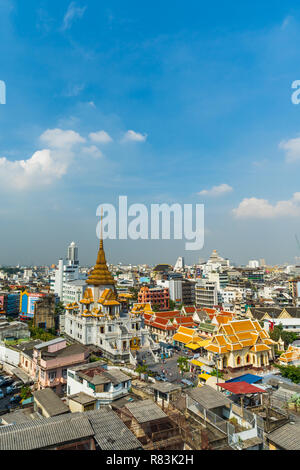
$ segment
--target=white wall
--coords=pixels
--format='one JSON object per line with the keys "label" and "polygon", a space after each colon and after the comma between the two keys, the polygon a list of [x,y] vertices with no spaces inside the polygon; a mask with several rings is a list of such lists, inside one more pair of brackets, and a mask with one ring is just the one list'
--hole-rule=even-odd
{"label": "white wall", "polygon": [[19,366],[20,356],[19,352],[13,350],[3,345],[0,345],[0,361],[16,366]]}

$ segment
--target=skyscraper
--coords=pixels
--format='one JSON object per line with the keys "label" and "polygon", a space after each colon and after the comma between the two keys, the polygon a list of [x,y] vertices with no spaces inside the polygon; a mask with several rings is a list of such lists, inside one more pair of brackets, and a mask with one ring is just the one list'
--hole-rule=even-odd
{"label": "skyscraper", "polygon": [[78,248],[75,243],[74,240],[68,247],[68,251],[67,258],[69,262],[69,264],[76,265],[80,264],[79,263],[78,256]]}

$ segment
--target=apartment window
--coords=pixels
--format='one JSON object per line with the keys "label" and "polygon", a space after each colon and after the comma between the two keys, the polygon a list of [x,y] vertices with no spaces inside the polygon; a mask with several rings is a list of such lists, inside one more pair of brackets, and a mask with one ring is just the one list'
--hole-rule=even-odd
{"label": "apartment window", "polygon": [[62,375],[64,379],[67,379],[67,369],[63,369],[62,371]]}
{"label": "apartment window", "polygon": [[41,369],[40,372],[41,379],[44,379],[45,377],[45,371]]}
{"label": "apartment window", "polygon": [[49,379],[51,383],[56,377],[56,371],[52,372],[49,373]]}

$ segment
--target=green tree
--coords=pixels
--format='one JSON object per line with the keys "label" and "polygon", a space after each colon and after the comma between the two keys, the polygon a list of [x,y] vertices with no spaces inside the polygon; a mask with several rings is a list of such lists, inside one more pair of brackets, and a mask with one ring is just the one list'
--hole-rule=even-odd
{"label": "green tree", "polygon": [[280,370],[282,377],[284,377],[289,379],[294,383],[299,384],[300,382],[300,367],[298,366],[289,365],[287,366],[277,364],[273,364]]}
{"label": "green tree", "polygon": [[140,374],[144,374],[148,372],[148,366],[144,365],[139,365],[135,370],[136,372]]}
{"label": "green tree", "polygon": [[101,359],[101,357],[96,356],[92,354],[89,359],[89,361],[90,363],[100,361]]}
{"label": "green tree", "polygon": [[184,372],[188,372],[189,368],[188,362],[188,358],[183,356],[180,356],[177,361],[177,364],[182,374],[182,376]]}
{"label": "green tree", "polygon": [[133,287],[129,287],[129,293],[131,293],[133,295],[132,300],[136,302],[138,301],[138,295],[139,289]]}
{"label": "green tree", "polygon": [[22,399],[25,399],[30,398],[32,396],[32,392],[30,387],[28,386],[24,386],[21,388],[20,395]]}
{"label": "green tree", "polygon": [[220,378],[223,379],[224,377],[221,371],[220,371],[215,369],[211,371],[210,374],[212,376],[218,377],[220,380]]}
{"label": "green tree", "polygon": [[55,314],[56,316],[64,313],[65,309],[65,308],[64,304],[60,301],[56,303],[55,308]]}
{"label": "green tree", "polygon": [[29,330],[31,334],[31,338],[34,339],[39,339],[46,342],[56,338],[57,337],[48,330],[46,330],[46,331],[41,328],[34,327],[32,321],[30,321],[29,324]]}
{"label": "green tree", "polygon": [[156,304],[152,304],[151,307],[153,312],[157,312],[161,310],[159,305]]}
{"label": "green tree", "polygon": [[283,324],[279,323],[281,324],[275,326],[273,330],[270,333],[270,338],[275,341],[278,342],[281,337],[284,342],[285,348],[287,348],[289,344],[293,343],[298,337],[299,336],[295,333],[284,330]]}

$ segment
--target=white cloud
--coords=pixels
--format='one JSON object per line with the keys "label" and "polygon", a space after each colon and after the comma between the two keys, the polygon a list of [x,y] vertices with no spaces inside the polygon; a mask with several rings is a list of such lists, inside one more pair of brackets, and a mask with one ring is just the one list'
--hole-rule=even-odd
{"label": "white cloud", "polygon": [[291,199],[286,201],[278,201],[276,204],[272,205],[268,200],[255,198],[244,198],[237,208],[233,209],[233,213],[236,218],[249,218],[272,219],[282,217],[300,217],[300,192],[296,192],[298,193],[294,193]]}
{"label": "white cloud", "polygon": [[103,153],[94,145],[87,147],[83,147],[82,149],[83,153],[87,154],[92,157],[98,159],[103,157]]}
{"label": "white cloud", "polygon": [[285,141],[280,142],[279,147],[279,148],[284,149],[286,153],[285,158],[288,163],[294,162],[300,160],[300,137],[299,137],[297,138],[296,138]]}
{"label": "white cloud", "polygon": [[76,132],[72,130],[67,130],[67,131],[56,128],[57,129],[49,129],[44,132],[40,137],[40,141],[46,145],[52,148],[58,148],[71,147],[77,144],[84,143],[85,139]]}
{"label": "white cloud", "polygon": [[73,147],[86,141],[79,134],[71,130],[66,131],[59,129],[47,129],[40,137],[40,141],[49,147],[35,152],[32,156],[25,160],[9,160],[5,157],[0,158],[0,183],[1,187],[11,190],[21,190],[41,188],[52,183],[66,174],[71,163],[74,157]]}
{"label": "white cloud", "polygon": [[0,176],[1,186],[16,190],[31,189],[51,184],[55,180],[61,178],[67,171],[69,164],[69,155],[47,149],[46,149],[35,152],[31,157],[26,160],[22,160],[10,161],[4,157],[0,158]]}
{"label": "white cloud", "polygon": [[145,142],[147,138],[147,134],[143,134],[145,135],[136,132],[132,130],[128,130],[125,134],[122,140],[124,142],[134,141],[135,142]]}
{"label": "white cloud", "polygon": [[233,188],[227,184],[222,184],[218,186],[213,186],[211,189],[207,190],[203,190],[198,193],[198,195],[205,196],[209,196],[216,197],[233,191]]}
{"label": "white cloud", "polygon": [[62,30],[64,31],[70,28],[71,27],[74,20],[82,18],[83,15],[87,7],[86,6],[82,7],[77,6],[75,1],[74,3],[74,1],[69,4],[69,5],[66,13],[63,20]]}
{"label": "white cloud", "polygon": [[100,131],[96,132],[94,132],[89,134],[89,138],[94,142],[99,143],[108,143],[113,141],[113,140],[109,134],[103,130]]}

